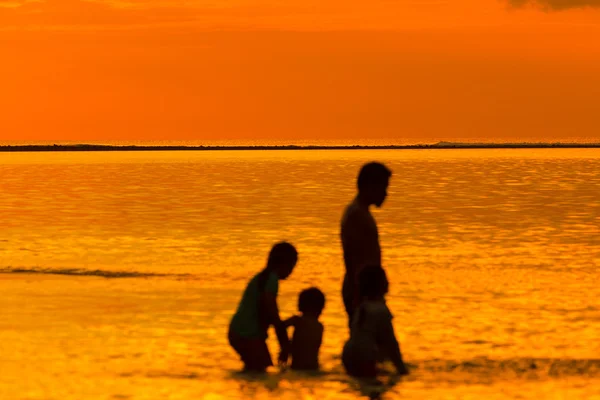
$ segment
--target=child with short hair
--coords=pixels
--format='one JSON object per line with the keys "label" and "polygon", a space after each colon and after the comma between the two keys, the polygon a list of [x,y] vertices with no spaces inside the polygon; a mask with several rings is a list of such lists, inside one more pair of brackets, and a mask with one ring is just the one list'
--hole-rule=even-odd
{"label": "child with short hair", "polygon": [[298,308],[301,314],[290,318],[284,322],[285,327],[294,326],[294,331],[291,346],[292,363],[291,368],[295,370],[319,370],[319,364],[318,357],[324,330],[323,325],[319,322],[319,318],[325,306],[325,295],[317,288],[314,287],[301,291],[298,302]]}
{"label": "child with short hair", "polygon": [[266,341],[268,334],[268,329],[272,324],[275,329],[280,346],[279,363],[286,363],[289,356],[289,340],[285,326],[280,318],[277,304],[278,284],[279,280],[285,280],[292,272],[298,260],[298,253],[294,246],[286,242],[281,242],[274,245],[270,251],[266,267],[249,282],[245,290],[237,310],[230,323],[228,337],[230,344],[239,355],[244,364],[244,371],[265,372],[268,367],[273,365]]}
{"label": "child with short hair", "polygon": [[342,361],[348,374],[358,377],[375,377],[377,373],[377,363],[389,359],[395,366],[399,375],[407,375],[408,371],[404,363],[398,342],[396,338],[392,322],[393,317],[386,304],[385,299],[389,285],[386,274],[381,266],[370,266],[364,268],[358,275],[359,291],[362,300],[352,320],[351,335],[343,350]]}

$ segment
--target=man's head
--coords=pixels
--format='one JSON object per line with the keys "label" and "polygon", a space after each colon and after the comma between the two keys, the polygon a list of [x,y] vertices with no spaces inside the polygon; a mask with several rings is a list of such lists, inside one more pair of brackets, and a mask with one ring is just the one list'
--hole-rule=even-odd
{"label": "man's head", "polygon": [[387,190],[392,173],[387,167],[380,163],[376,162],[371,162],[362,166],[357,179],[357,184],[359,195],[368,202],[368,205],[373,204],[380,208],[387,195]]}
{"label": "man's head", "polygon": [[267,264],[267,268],[276,272],[280,279],[285,280],[292,272],[298,260],[298,253],[295,247],[291,244],[287,242],[279,242],[273,246],[269,254]]}

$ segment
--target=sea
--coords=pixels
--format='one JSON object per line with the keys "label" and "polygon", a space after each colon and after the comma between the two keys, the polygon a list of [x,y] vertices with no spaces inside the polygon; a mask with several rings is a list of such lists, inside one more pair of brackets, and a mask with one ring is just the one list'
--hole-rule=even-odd
{"label": "sea", "polygon": [[[600,149],[453,149],[363,150],[110,151],[0,153],[0,400],[279,399],[600,399]],[[340,293],[344,270],[339,234],[340,216],[355,194],[358,169],[368,161],[383,161],[393,172],[387,201],[372,212],[379,226],[384,265],[391,281],[387,301],[410,375],[397,379],[387,365],[379,382],[358,381],[344,374],[340,354],[349,333]],[[299,249],[299,261],[291,277],[281,283],[278,301],[283,318],[297,313],[297,295],[303,289],[316,285],[326,294],[326,306],[321,319],[325,329],[318,373],[300,373],[274,368],[265,376],[243,374],[241,362],[227,343],[227,327],[248,281],[263,268],[271,245],[287,239]],[[273,332],[267,342],[275,359],[279,350]]]}

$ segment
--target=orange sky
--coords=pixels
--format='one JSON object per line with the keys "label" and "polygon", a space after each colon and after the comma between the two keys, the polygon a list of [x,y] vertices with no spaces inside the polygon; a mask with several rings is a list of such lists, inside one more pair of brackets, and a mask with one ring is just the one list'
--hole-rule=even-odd
{"label": "orange sky", "polygon": [[343,139],[385,138],[400,142],[433,142],[444,140],[511,141],[600,141],[600,0],[272,0],[0,0],[0,140],[271,139]]}

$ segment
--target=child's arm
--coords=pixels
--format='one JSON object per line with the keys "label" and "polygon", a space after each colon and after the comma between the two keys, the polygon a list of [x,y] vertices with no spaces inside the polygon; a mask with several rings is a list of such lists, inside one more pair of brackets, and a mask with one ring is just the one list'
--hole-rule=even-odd
{"label": "child's arm", "polygon": [[318,343],[318,348],[320,349],[322,343],[324,331],[324,327],[323,324],[319,323],[320,331]]}
{"label": "child's arm", "polygon": [[289,351],[290,344],[286,328],[283,322],[280,318],[275,295],[266,291],[264,294],[264,303],[269,320],[274,326],[281,351],[279,358],[279,362],[286,363],[289,356]]}
{"label": "child's arm", "polygon": [[291,326],[295,326],[299,318],[299,316],[293,316],[287,319],[288,320],[283,321],[285,328],[289,328]]}
{"label": "child's arm", "polygon": [[379,334],[382,345],[383,344],[388,356],[396,368],[398,373],[402,375],[407,375],[408,371],[404,363],[399,344],[397,340],[392,322],[391,315],[388,317],[383,319],[380,324]]}

